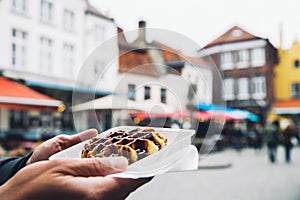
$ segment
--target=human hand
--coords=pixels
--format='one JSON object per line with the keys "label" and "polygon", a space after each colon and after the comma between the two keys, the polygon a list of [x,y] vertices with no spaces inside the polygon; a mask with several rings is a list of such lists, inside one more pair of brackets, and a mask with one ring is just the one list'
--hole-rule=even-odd
{"label": "human hand", "polygon": [[36,148],[31,156],[28,160],[26,164],[31,164],[40,161],[44,160],[48,160],[48,158],[54,154],[74,145],[83,141],[91,138],[96,136],[98,133],[96,129],[89,129],[87,130],[74,135],[58,135],[44,142]]}
{"label": "human hand", "polygon": [[84,199],[87,200],[102,200],[106,199],[113,200],[118,200],[125,199],[128,195],[139,187],[151,180],[150,178],[140,179],[122,179],[109,177],[105,177],[106,175],[120,172],[125,170],[128,165],[127,159],[123,157],[91,159],[62,159],[38,162],[25,167],[21,170],[13,177],[3,185],[0,188],[0,196],[6,197],[6,199],[39,200],[67,199],[78,200]]}

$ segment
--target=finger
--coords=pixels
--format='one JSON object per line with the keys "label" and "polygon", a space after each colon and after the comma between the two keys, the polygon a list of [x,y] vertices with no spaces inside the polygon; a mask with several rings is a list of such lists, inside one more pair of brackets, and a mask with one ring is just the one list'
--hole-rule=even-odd
{"label": "finger", "polygon": [[90,129],[83,131],[77,134],[71,136],[67,139],[69,140],[67,145],[69,146],[65,148],[67,148],[81,142],[92,138],[98,135],[98,131],[95,129]]}
{"label": "finger", "polygon": [[109,158],[103,158],[95,159],[97,158],[79,159],[71,159],[67,160],[68,165],[70,165],[72,170],[73,170],[74,176],[90,177],[93,176],[105,176],[111,174],[118,173],[123,171],[127,169],[128,164],[128,160],[124,157],[113,157]]}

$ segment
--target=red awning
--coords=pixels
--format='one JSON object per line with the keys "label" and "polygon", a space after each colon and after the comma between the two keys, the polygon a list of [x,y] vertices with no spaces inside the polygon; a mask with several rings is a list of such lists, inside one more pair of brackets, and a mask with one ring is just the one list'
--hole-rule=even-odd
{"label": "red awning", "polygon": [[299,114],[300,112],[300,99],[290,99],[286,100],[280,100],[276,101],[273,105],[273,110],[274,110],[276,114]]}
{"label": "red awning", "polygon": [[[190,117],[190,111],[186,110],[182,111],[178,111],[173,113],[158,113],[138,112],[131,112],[129,113],[131,117],[139,117],[140,119],[151,118],[167,118],[178,119],[183,118]],[[224,120],[230,121],[233,120],[239,120],[241,119],[237,119],[230,116],[225,113],[213,113],[205,111],[195,111],[194,110],[193,115],[194,118],[199,120],[200,121],[205,121],[213,119]]]}
{"label": "red awning", "polygon": [[0,77],[0,107],[9,109],[24,110],[57,110],[58,107],[63,104],[63,102],[50,97],[40,93],[25,86],[15,82],[9,80],[3,77]]}

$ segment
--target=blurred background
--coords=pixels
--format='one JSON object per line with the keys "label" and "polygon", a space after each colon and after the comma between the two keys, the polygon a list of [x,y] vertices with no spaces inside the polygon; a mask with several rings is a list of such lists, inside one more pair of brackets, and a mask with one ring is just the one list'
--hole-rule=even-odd
{"label": "blurred background", "polygon": [[[116,126],[126,125],[192,129],[196,130],[196,136],[192,143],[199,149],[208,144],[213,150],[199,160],[199,171],[163,175],[131,195],[129,199],[151,198],[180,199],[197,199],[201,197],[212,199],[300,199],[297,187],[300,183],[300,174],[298,168],[300,164],[299,138],[300,122],[300,48],[297,38],[300,33],[298,26],[300,18],[295,15],[299,3],[295,1],[252,1],[246,4],[233,0],[227,1],[215,0],[211,2],[200,1],[170,2],[146,1],[142,3],[137,1],[71,0],[0,0],[0,155],[11,156],[24,156],[44,141],[59,134],[72,134],[88,128],[97,128],[100,132]],[[274,139],[268,134],[276,129],[275,154],[270,154],[270,140]],[[168,191],[180,187],[181,194],[171,195]],[[170,179],[175,179],[173,183],[160,184]]]}

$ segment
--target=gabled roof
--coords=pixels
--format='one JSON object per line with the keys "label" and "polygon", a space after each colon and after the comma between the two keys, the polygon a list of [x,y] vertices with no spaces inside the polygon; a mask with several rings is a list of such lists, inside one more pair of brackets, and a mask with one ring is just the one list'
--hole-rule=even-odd
{"label": "gabled roof", "polygon": [[170,47],[166,45],[155,40],[154,39],[153,44],[157,46],[161,49],[164,59],[165,62],[178,61],[180,61],[182,56],[182,53],[181,52]]}
{"label": "gabled roof", "polygon": [[[119,71],[124,73],[127,72],[144,75],[151,76],[156,76],[158,75],[156,70],[151,61],[149,54],[145,51],[139,52],[141,51],[122,51],[122,49],[120,49],[119,64]],[[119,48],[123,48],[120,45]]]}
{"label": "gabled roof", "polygon": [[205,46],[204,48],[208,48],[219,44],[231,43],[257,39],[263,39],[263,38],[256,36],[248,32],[237,26],[234,26],[231,28],[223,34]]}
{"label": "gabled roof", "polygon": [[194,65],[206,67],[209,67],[214,66],[207,61],[202,58],[198,57],[183,56],[185,57],[183,58],[187,60],[182,60],[188,63],[190,63]]}

